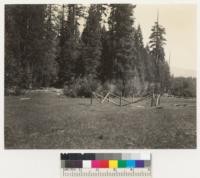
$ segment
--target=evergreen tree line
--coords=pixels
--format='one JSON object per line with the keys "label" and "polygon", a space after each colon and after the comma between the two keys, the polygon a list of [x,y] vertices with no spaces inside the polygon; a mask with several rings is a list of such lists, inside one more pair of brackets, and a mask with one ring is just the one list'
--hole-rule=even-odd
{"label": "evergreen tree line", "polygon": [[[135,27],[134,9],[138,7],[134,5],[128,4],[113,4],[109,5],[97,4],[90,5],[90,7],[76,4],[60,5],[9,5],[5,6],[5,88],[11,88],[16,87],[22,89],[30,89],[53,86],[62,88],[65,86],[66,92],[73,91],[77,88],[87,93],[93,90],[104,89],[108,88],[117,92],[121,92],[125,96],[135,94],[143,94],[152,89],[156,89],[160,92],[168,92],[170,88],[170,70],[165,58],[164,46],[166,41],[165,36],[165,28],[160,25],[158,19],[152,27],[148,45],[144,45],[143,40],[142,30],[140,26]],[[80,32],[80,28],[82,21],[86,21],[82,32]]]}

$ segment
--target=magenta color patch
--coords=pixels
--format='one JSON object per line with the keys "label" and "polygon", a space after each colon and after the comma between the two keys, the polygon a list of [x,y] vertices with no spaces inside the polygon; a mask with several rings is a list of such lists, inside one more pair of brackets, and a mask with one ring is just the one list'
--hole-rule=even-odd
{"label": "magenta color patch", "polygon": [[100,161],[98,160],[92,160],[92,168],[99,168],[100,166]]}

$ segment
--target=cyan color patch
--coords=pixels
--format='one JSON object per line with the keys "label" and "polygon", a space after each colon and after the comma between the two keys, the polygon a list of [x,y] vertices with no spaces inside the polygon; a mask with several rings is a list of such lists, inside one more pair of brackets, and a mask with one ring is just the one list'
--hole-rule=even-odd
{"label": "cyan color patch", "polygon": [[127,160],[126,163],[126,167],[129,168],[135,168],[136,166],[135,160]]}

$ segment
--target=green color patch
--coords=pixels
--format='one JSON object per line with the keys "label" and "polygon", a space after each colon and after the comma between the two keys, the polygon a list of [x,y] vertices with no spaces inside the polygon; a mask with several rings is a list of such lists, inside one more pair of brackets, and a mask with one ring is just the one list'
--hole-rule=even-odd
{"label": "green color patch", "polygon": [[126,168],[126,161],[124,160],[118,160],[118,168]]}

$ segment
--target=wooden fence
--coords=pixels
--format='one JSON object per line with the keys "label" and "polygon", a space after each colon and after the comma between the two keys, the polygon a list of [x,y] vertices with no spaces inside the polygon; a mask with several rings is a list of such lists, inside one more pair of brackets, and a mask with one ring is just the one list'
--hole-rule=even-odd
{"label": "wooden fence", "polygon": [[[122,107],[120,106],[125,106],[140,102],[145,100],[153,98],[151,97],[153,96],[149,94],[142,97],[134,101],[135,100],[130,101],[122,97],[122,95],[119,96],[119,95],[114,94],[110,92],[109,92],[104,96],[98,93],[94,92],[92,92],[91,101],[91,105],[93,102],[93,98],[95,98],[98,102],[102,104],[103,103],[106,101],[113,104]],[[116,98],[117,100],[117,101],[115,100]]]}

